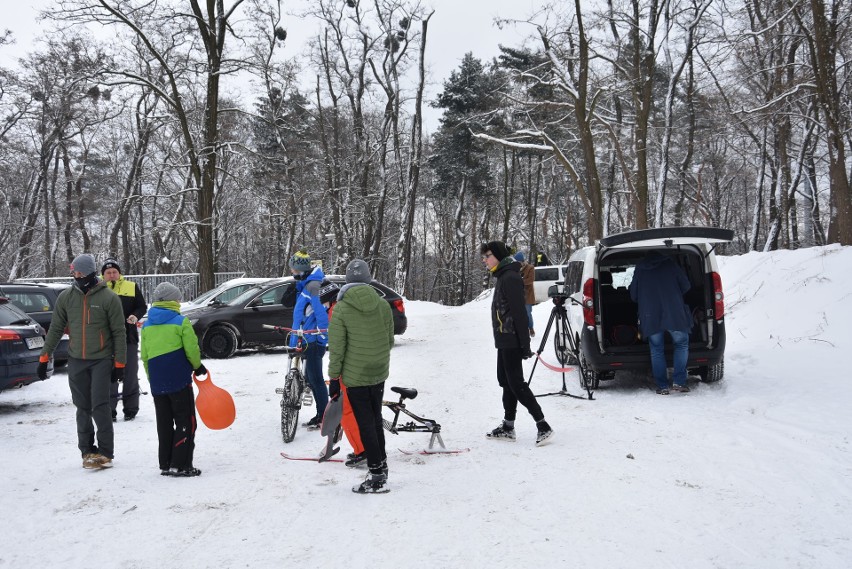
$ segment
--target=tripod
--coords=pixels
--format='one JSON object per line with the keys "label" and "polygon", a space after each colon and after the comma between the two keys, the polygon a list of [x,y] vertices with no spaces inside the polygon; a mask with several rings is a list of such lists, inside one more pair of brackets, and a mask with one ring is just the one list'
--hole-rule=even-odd
{"label": "tripod", "polygon": [[[544,351],[551,330],[553,326],[557,351],[564,356],[567,352],[575,361],[582,380],[585,378],[586,371],[579,354],[579,348],[570,323],[565,305],[566,300],[579,304],[578,301],[565,295],[559,294],[551,297],[554,305],[544,331],[541,343],[536,353],[537,357],[535,361],[527,383],[530,384],[542,352]],[[561,391],[536,395],[536,397],[542,397],[556,395],[584,399],[583,397],[571,394],[567,391],[565,375],[568,368],[555,368],[548,366],[555,371],[560,371],[562,375],[562,387]],[[589,381],[581,381],[586,387],[588,400],[594,400]],[[560,363],[565,364],[569,358],[562,357]]]}

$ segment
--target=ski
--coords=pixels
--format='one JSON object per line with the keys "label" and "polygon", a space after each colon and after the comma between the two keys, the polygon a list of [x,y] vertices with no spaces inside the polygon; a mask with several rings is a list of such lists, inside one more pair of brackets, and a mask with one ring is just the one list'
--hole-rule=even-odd
{"label": "ski", "polygon": [[454,454],[470,452],[471,448],[461,448],[459,449],[432,450],[426,449],[417,450],[411,451],[412,450],[397,449],[402,453],[406,455],[413,455],[417,454],[422,455]]}
{"label": "ski", "polygon": [[[290,455],[281,451],[280,455],[284,458],[288,460],[301,461],[307,461],[320,462],[320,456],[314,457],[302,457]],[[322,461],[323,462],[332,462],[343,463],[344,459],[333,458],[330,458]]]}

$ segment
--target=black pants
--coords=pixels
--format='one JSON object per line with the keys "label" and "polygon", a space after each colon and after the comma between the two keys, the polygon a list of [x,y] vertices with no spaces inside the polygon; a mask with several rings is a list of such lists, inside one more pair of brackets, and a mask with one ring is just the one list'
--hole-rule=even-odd
{"label": "black pants", "polygon": [[517,413],[517,407],[519,402],[527,409],[536,422],[544,419],[544,415],[535,397],[524,378],[521,353],[521,349],[498,349],[497,374],[498,382],[503,390],[502,400],[504,409],[504,418],[508,421],[514,421]]}
{"label": "black pants", "polygon": [[384,382],[376,385],[361,387],[347,387],[347,395],[359,429],[362,443],[366,452],[368,467],[375,469],[379,468],[386,459],[385,442],[382,418],[382,406],[384,387]]}
{"label": "black pants", "polygon": [[194,397],[192,385],[188,386],[175,393],[154,396],[154,403],[159,444],[158,452],[160,469],[165,470],[171,468],[188,469],[193,467],[194,437],[197,426]]}

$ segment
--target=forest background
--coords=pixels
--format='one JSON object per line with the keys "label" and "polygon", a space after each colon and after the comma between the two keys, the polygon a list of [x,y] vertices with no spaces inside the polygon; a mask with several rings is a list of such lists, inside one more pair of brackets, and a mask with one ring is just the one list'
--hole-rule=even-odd
{"label": "forest background", "polygon": [[[425,98],[432,8],[427,2],[404,0],[315,0],[295,16],[277,0],[57,0],[46,15],[44,41],[13,65],[0,67],[0,278],[67,276],[69,260],[82,251],[119,258],[126,274],[198,271],[202,289],[212,288],[215,272],[241,271],[250,276],[281,276],[293,251],[303,247],[337,273],[355,256],[368,260],[376,277],[411,298],[461,305],[487,287],[477,249],[481,242],[499,238],[530,255],[542,252],[554,262],[610,233],[657,226],[704,225],[733,228],[736,240],[722,250],[727,254],[852,242],[852,202],[846,146],[852,142],[851,8],[841,0],[609,0],[544,4],[521,21],[494,22],[529,32],[518,45],[501,45],[499,57],[483,61],[466,52],[464,36],[457,39],[460,62],[432,101]],[[295,26],[318,30],[303,51],[288,50],[287,28]],[[431,105],[442,113],[434,133],[424,129],[424,113]],[[14,37],[14,30],[0,35],[0,53]],[[233,96],[233,86],[257,94],[250,98]]]}

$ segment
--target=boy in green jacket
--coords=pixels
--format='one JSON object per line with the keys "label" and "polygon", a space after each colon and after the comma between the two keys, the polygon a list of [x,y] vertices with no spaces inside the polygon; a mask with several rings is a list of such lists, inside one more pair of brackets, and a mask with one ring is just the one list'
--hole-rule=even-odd
{"label": "boy in green jacket", "polygon": [[201,362],[197,337],[188,319],[180,314],[181,292],[172,283],[162,282],[155,288],[153,296],[154,301],[142,330],[141,341],[141,358],[148,376],[154,401],[159,445],[159,467],[163,476],[193,477],[201,475],[201,470],[193,467],[194,437],[197,426],[192,378],[193,370],[197,376],[207,375],[207,370]]}
{"label": "boy in green jacket", "polygon": [[372,280],[367,262],[355,259],[348,264],[346,271],[346,284],[340,290],[333,317],[329,322],[328,343],[330,358],[328,374],[332,378],[328,392],[333,399],[339,396],[341,379],[347,390],[347,394],[359,429],[366,454],[369,472],[363,483],[352,488],[356,493],[383,493],[388,491],[385,486],[388,473],[381,411],[385,381],[389,374],[389,363],[390,351],[393,344],[393,320],[390,307],[369,284]]}

